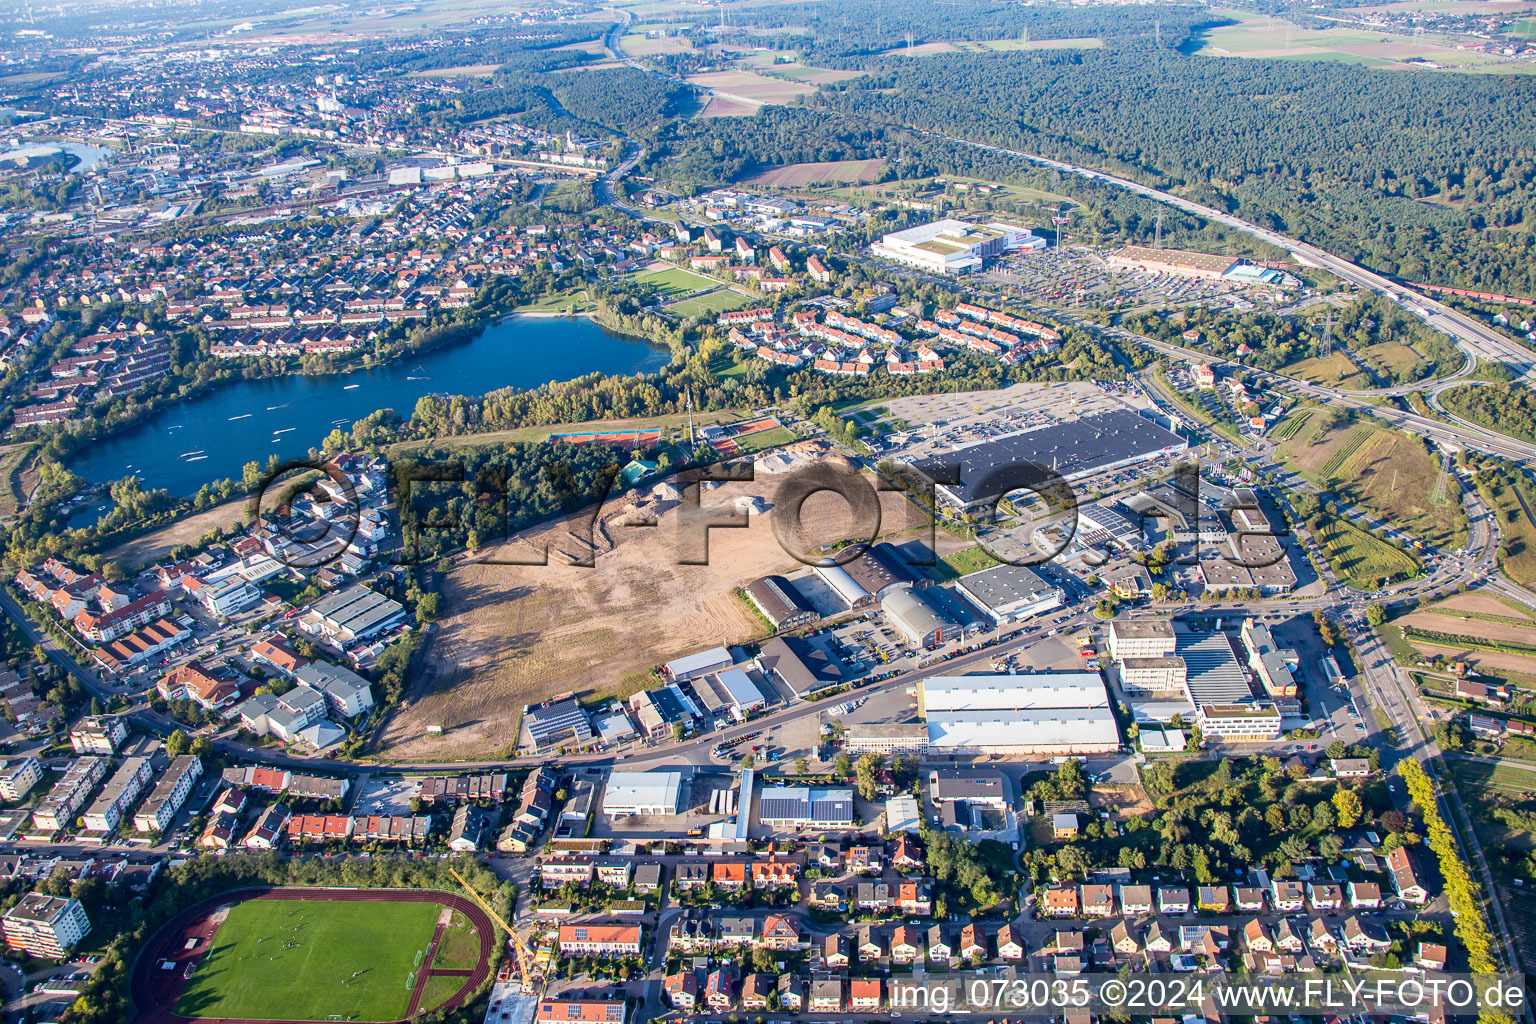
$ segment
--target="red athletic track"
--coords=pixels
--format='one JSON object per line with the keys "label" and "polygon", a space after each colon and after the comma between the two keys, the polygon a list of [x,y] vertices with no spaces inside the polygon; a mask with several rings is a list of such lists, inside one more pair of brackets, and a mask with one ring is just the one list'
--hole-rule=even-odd
{"label": "red athletic track", "polygon": [[[458,991],[440,1006],[445,1009],[458,1009],[488,976],[497,932],[489,916],[469,898],[441,890],[357,889],[310,887],[270,887],[233,890],[204,900],[184,910],[153,935],[140,952],[132,968],[131,993],[139,1024],[312,1024],[312,1020],[284,1020],[188,1017],[173,1011],[186,986],[185,964],[202,960],[211,951],[211,941],[217,928],[210,919],[219,908],[252,899],[316,900],[321,901],[434,903],[459,911],[471,921],[480,939],[480,960],[472,971],[464,972],[465,981]],[[440,928],[434,935],[411,1001],[413,1010],[425,985]],[[173,971],[162,971],[158,965],[169,959],[180,965]],[[188,937],[199,940],[190,950],[185,948]],[[409,1024],[404,1020],[370,1024]]]}

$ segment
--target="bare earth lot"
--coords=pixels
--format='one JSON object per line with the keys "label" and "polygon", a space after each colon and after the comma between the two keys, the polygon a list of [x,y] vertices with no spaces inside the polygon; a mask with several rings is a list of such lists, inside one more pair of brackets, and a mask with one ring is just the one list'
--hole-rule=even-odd
{"label": "bare earth lot", "polygon": [[883,159],[873,159],[781,165],[767,168],[743,180],[745,184],[773,187],[793,188],[821,182],[872,182],[878,177],[884,165]]}
{"label": "bare earth lot", "polygon": [[[584,546],[571,536],[571,520],[545,525],[450,572],[444,586],[445,610],[424,660],[427,667],[381,734],[380,749],[384,758],[467,758],[496,754],[512,745],[522,706],[570,690],[589,697],[630,694],[648,685],[650,669],[670,659],[706,647],[762,635],[762,621],[734,590],[764,574],[794,570],[799,564],[779,547],[771,525],[775,510],[751,518],[748,528],[710,530],[708,565],[678,565],[679,521],[676,501],[663,501],[656,527],[632,525],[657,513],[658,503],[648,498],[637,511],[620,499],[603,509],[593,569],[569,564]],[[805,502],[802,519],[821,541],[845,536],[850,522],[846,503],[837,495],[819,494]],[[703,493],[703,508],[730,509],[738,496],[756,493],[772,503],[781,478],[759,472],[756,483],[731,483]],[[922,523],[922,515],[899,494],[882,493],[882,533],[893,533]],[[547,542],[549,566],[487,565],[489,557],[526,557]],[[592,513],[577,516],[576,533],[583,534]],[[443,736],[427,736],[428,726],[444,725]]]}

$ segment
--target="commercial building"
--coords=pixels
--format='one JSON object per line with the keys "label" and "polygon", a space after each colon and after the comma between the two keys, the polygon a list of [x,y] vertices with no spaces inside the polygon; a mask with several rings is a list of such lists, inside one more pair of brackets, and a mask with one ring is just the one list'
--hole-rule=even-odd
{"label": "commercial building", "polygon": [[1121,688],[1127,695],[1140,696],[1183,696],[1186,690],[1187,668],[1183,659],[1175,656],[1155,657],[1129,657],[1119,661],[1119,675]]}
{"label": "commercial building", "polygon": [[631,697],[630,706],[641,730],[649,737],[658,738],[669,734],[676,725],[682,725],[685,730],[692,730],[695,722],[703,718],[703,713],[696,703],[675,682],[662,687],[638,692]]}
{"label": "commercial building", "polygon": [[716,677],[730,702],[733,714],[739,720],[744,720],[746,715],[765,706],[766,702],[764,696],[744,670],[733,668],[718,673]]}
{"label": "commercial building", "polygon": [[663,668],[663,676],[673,683],[686,681],[728,668],[734,663],[728,650],[722,646],[669,661]]}
{"label": "commercial building", "polygon": [[152,764],[148,757],[131,757],[126,759],[108,781],[96,799],[83,815],[84,829],[99,832],[109,832],[116,827],[127,810],[131,807],[153,776]]}
{"label": "commercial building", "polygon": [[573,694],[565,694],[536,705],[523,706],[523,723],[535,748],[542,749],[561,744],[582,744],[592,740],[593,734],[588,714]]}
{"label": "commercial building", "polygon": [[1247,703],[1232,705],[1198,704],[1199,725],[1207,738],[1231,741],[1263,741],[1277,739],[1282,733],[1280,712],[1273,703]]}
{"label": "commercial building", "polygon": [[88,934],[91,925],[79,900],[33,892],[26,895],[1,918],[7,948],[24,951],[34,957],[61,959]]}
{"label": "commercial building", "polygon": [[1082,754],[1114,752],[1120,748],[1119,732],[1102,678],[1095,672],[933,677],[918,684],[919,711],[926,719],[928,734],[927,755],[972,756],[983,754],[1025,755],[1040,754]]}
{"label": "commercial building", "polygon": [[998,222],[976,224],[956,219],[945,219],[884,235],[870,250],[875,255],[939,274],[958,274],[981,268],[985,259],[1020,249],[1045,248],[1046,240],[1034,235],[1030,229]]}
{"label": "commercial building", "polygon": [[969,574],[957,580],[954,586],[997,624],[1022,621],[1062,606],[1066,598],[1061,588],[1049,582],[1031,567],[1005,564]]}
{"label": "commercial building", "polygon": [[327,710],[336,720],[344,722],[366,712],[374,707],[371,685],[368,681],[350,669],[319,661],[315,661],[301,667],[293,674],[298,682],[314,689],[324,696]]}
{"label": "commercial building", "polygon": [[1109,655],[1118,661],[1134,658],[1157,658],[1173,655],[1176,645],[1176,635],[1170,620],[1130,620],[1116,619],[1111,621],[1108,636]]}
{"label": "commercial building", "polygon": [[1249,618],[1243,622],[1240,634],[1248,653],[1248,664],[1272,698],[1295,698],[1298,691],[1295,674],[1299,669],[1299,655],[1294,649],[1280,648],[1275,641],[1269,626],[1255,619]]}
{"label": "commercial building", "polygon": [[405,621],[406,613],[403,605],[360,584],[355,584],[312,604],[300,620],[301,627],[312,633],[322,635],[342,645],[372,638]]}
{"label": "commercial building", "polygon": [[70,731],[71,745],[76,753],[109,756],[117,753],[128,734],[125,719],[119,716],[89,716],[79,720]]}
{"label": "commercial building", "polygon": [[876,753],[884,755],[903,754],[921,755],[927,748],[928,727],[922,722],[876,723],[858,723],[845,726],[842,738],[842,750],[852,756],[867,753]]}
{"label": "commercial building", "polygon": [[961,624],[943,615],[925,598],[924,593],[907,587],[892,592],[882,601],[881,608],[888,621],[912,643],[920,648],[933,649],[947,642],[961,637],[963,629]]}
{"label": "commercial building", "polygon": [[[991,504],[1007,492],[1031,484],[1042,487],[1048,480],[1039,471],[1049,471],[1069,482],[1188,449],[1188,440],[1129,409],[1116,409],[1101,414],[1027,429],[1018,433],[980,441],[949,453],[914,462],[915,468],[937,481],[957,479],[958,483],[936,483],[937,494],[964,510]],[[1036,479],[1025,475],[1030,467],[1037,467]]]}
{"label": "commercial building", "polygon": [[105,775],[111,762],[105,757],[83,756],[71,765],[40,803],[33,815],[34,826],[40,831],[55,832],[72,825],[76,813],[83,804],[88,794]]}
{"label": "commercial building", "polygon": [[1110,255],[1106,262],[1111,266],[1133,269],[1149,273],[1162,273],[1214,281],[1219,280],[1242,262],[1234,257],[1172,249],[1154,248],[1128,244]]}
{"label": "commercial building", "polygon": [[134,821],[139,832],[162,832],[175,816],[203,772],[203,767],[200,758],[194,755],[180,755],[174,759],[150,795],[136,813]]}
{"label": "commercial building", "polygon": [[41,765],[34,757],[25,757],[0,762],[0,797],[11,802],[20,802],[41,779],[43,774]]}
{"label": "commercial building", "polygon": [[830,827],[851,827],[854,823],[854,792],[848,788],[837,788],[772,786],[762,788],[758,816],[763,823],[779,827],[807,828]]}
{"label": "commercial building", "polygon": [[773,575],[761,578],[748,585],[744,590],[748,598],[776,631],[796,628],[812,623],[819,617],[814,609],[799,593],[791,582],[782,576]]}
{"label": "commercial building", "polygon": [[846,683],[848,677],[841,659],[828,648],[823,638],[774,637],[762,646],[756,665],[767,678],[776,679],[797,696],[803,698],[816,692]]}
{"label": "commercial building", "polygon": [[682,802],[682,773],[678,771],[660,771],[638,772],[615,771],[609,775],[601,806],[604,814],[611,816],[645,815],[650,816],[672,815],[678,813]]}

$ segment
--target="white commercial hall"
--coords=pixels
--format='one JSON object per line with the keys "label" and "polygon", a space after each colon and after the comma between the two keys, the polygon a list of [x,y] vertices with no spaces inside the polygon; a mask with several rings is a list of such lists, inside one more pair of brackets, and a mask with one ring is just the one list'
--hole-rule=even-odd
{"label": "white commercial hall", "polygon": [[1119,731],[1102,677],[1093,672],[1061,672],[1057,673],[995,674],[932,677],[919,683],[918,707],[928,726],[928,755],[1012,754],[1017,755],[1111,753],[1121,746]]}
{"label": "white commercial hall", "polygon": [[682,773],[677,771],[628,772],[616,771],[609,774],[602,804],[602,813],[615,817],[633,815],[658,816],[677,814],[681,803]]}

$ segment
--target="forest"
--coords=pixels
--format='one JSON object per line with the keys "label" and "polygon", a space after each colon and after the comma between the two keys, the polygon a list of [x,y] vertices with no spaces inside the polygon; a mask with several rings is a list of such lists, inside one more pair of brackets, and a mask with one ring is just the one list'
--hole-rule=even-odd
{"label": "forest", "polygon": [[870,75],[825,88],[811,99],[871,130],[880,124],[916,127],[1104,169],[1185,194],[1409,281],[1426,281],[1517,294],[1536,294],[1536,92],[1534,84],[1505,76],[1389,74],[1332,62],[1207,59],[1165,50],[1101,50],[883,58]]}

